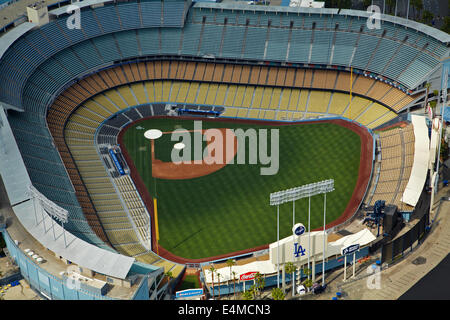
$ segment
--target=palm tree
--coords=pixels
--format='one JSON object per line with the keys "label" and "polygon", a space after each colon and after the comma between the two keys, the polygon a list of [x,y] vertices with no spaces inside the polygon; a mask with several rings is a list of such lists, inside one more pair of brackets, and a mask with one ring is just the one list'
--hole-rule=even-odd
{"label": "palm tree", "polygon": [[221,274],[217,272],[216,272],[218,279],[218,286],[219,298],[220,300],[220,278]]}
{"label": "palm tree", "polygon": [[261,295],[261,291],[265,286],[265,278],[258,272],[255,276],[256,290],[259,295]]}
{"label": "palm tree", "polygon": [[312,280],[308,278],[311,274],[311,269],[307,268],[304,268],[303,270],[303,274],[307,276],[307,278],[303,283],[304,286],[309,289],[312,285]]}
{"label": "palm tree", "polygon": [[425,110],[427,109],[428,101],[429,90],[431,86],[431,85],[428,81],[425,85],[426,89],[425,102]]}
{"label": "palm tree", "polygon": [[215,295],[214,292],[214,273],[216,270],[212,264],[209,270],[211,271],[212,277],[212,282],[213,296],[213,300]]}
{"label": "palm tree", "polygon": [[234,271],[232,271],[233,278],[233,282],[234,290],[233,289],[234,296],[235,301],[236,299],[236,293],[235,288],[236,272]]}
{"label": "palm tree", "polygon": [[252,300],[254,299],[253,286],[248,290],[243,292],[242,297],[245,300]]}
{"label": "palm tree", "polygon": [[[231,259],[228,259],[227,262],[226,261],[228,267],[229,267],[230,274],[230,278],[231,280],[232,266],[234,266],[236,264],[235,260]],[[229,281],[228,282],[229,284]]]}
{"label": "palm tree", "polygon": [[[170,271],[168,271],[164,273],[164,277],[165,275],[168,279],[168,287],[170,287],[170,283],[173,278],[173,273]],[[170,289],[171,291],[171,288]]]}
{"label": "palm tree", "polygon": [[273,288],[271,293],[273,300],[283,300],[285,299],[285,295],[282,290],[283,289],[278,288]]}
{"label": "palm tree", "polygon": [[289,262],[285,264],[285,272],[289,274],[290,273],[292,273],[292,293],[294,296],[295,282],[295,273],[296,269],[295,265],[291,262]]}

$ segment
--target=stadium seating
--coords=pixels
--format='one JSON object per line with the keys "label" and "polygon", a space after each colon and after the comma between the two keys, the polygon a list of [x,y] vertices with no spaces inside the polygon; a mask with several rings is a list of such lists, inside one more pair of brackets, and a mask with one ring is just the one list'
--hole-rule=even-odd
{"label": "stadium seating", "polygon": [[[423,33],[385,22],[381,30],[368,30],[363,19],[338,15],[292,14],[238,10],[202,10],[193,6],[187,16],[187,25],[183,21],[188,7],[183,1],[156,1],[124,2],[82,10],[82,30],[64,29],[64,16],[24,35],[6,51],[0,62],[0,101],[24,108],[24,114],[10,112],[9,119],[32,182],[45,196],[70,211],[66,228],[82,239],[111,250],[109,243],[118,251],[135,257],[140,261],[161,266],[178,275],[182,267],[161,259],[143,246],[140,239],[148,239],[148,216],[130,177],[111,177],[94,144],[95,135],[101,123],[116,113],[137,105],[143,107],[127,111],[103,126],[97,140],[101,144],[114,143],[120,127],[139,118],[162,113],[163,106],[149,106],[144,104],[159,102],[193,103],[226,106],[222,116],[281,120],[304,119],[328,116],[343,116],[374,129],[394,116],[417,98],[384,83],[361,75],[354,75],[352,85],[348,71],[310,69],[291,67],[290,63],[298,63],[352,67],[379,74],[403,85],[404,89],[414,89],[448,54],[448,46]],[[411,169],[414,138],[411,127],[381,133],[383,158],[380,176],[373,200],[388,198],[398,205]],[[208,63],[183,60],[156,61],[154,56],[211,56],[236,60],[236,64]],[[108,68],[84,78],[85,74],[98,68]],[[149,56],[140,60],[123,60],[140,56]],[[280,67],[269,62],[288,62]],[[254,61],[245,65],[240,59]]]}
{"label": "stadium seating", "polygon": [[406,211],[411,210],[411,207],[401,201],[403,193],[410,176],[414,152],[414,133],[412,123],[403,128],[397,127],[379,132],[380,138],[382,156],[380,173],[372,196],[371,195],[370,204],[374,204],[378,200],[384,200],[397,206],[402,210]]}

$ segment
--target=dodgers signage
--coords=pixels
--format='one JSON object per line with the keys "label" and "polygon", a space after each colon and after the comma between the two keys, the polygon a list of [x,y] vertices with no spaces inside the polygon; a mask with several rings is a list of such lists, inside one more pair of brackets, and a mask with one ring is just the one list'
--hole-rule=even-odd
{"label": "dodgers signage", "polygon": [[201,289],[190,289],[179,291],[176,292],[176,298],[192,297],[195,296],[203,295],[203,289],[199,288]]}
{"label": "dodgers signage", "polygon": [[347,247],[342,250],[342,255],[346,255],[356,252],[354,251],[358,251],[360,249],[360,245],[358,244],[355,244],[351,245]]}
{"label": "dodgers signage", "polygon": [[304,248],[298,243],[294,243],[294,257],[297,258],[300,256],[304,256],[305,254],[306,249],[302,249]]}
{"label": "dodgers signage", "polygon": [[294,235],[299,236],[303,234],[304,234],[305,230],[306,230],[303,224],[299,223],[298,223],[293,226],[292,231]]}

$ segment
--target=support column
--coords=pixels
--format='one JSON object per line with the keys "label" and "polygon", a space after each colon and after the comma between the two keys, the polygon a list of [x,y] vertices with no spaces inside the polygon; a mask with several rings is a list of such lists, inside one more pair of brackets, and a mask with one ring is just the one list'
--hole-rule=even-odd
{"label": "support column", "polygon": [[279,205],[277,205],[277,288],[279,288],[280,278],[279,271],[279,260],[280,252],[279,241]]}
{"label": "support column", "polygon": [[[310,265],[311,247],[311,240],[310,223],[310,214],[311,202],[311,198],[309,195],[308,200],[308,269],[310,269]],[[308,276],[308,279],[311,279],[311,271]]]}
{"label": "support column", "polygon": [[316,276],[315,269],[315,256],[313,256],[312,261],[312,266],[311,270],[312,274],[312,281],[315,282],[315,274]]}
{"label": "support column", "polygon": [[344,283],[346,280],[346,271],[347,261],[347,257],[345,254],[344,259]]}

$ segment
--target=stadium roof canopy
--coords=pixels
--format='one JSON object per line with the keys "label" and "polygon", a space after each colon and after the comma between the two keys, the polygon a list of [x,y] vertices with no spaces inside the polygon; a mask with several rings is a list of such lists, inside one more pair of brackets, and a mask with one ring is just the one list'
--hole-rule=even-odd
{"label": "stadium roof canopy", "polygon": [[[31,183],[31,181],[2,106],[0,106],[0,173],[6,188],[9,200],[13,208],[15,214],[23,226],[37,241],[57,255],[81,266],[105,275],[122,279],[125,279],[136,259],[123,255],[98,247],[78,238],[66,230],[63,234],[63,228],[52,219],[43,209],[37,201],[34,205],[27,188]],[[54,229],[54,234],[52,228],[52,224]]]}
{"label": "stadium roof canopy", "polygon": [[277,6],[265,6],[249,5],[236,2],[216,3],[204,2],[194,4],[194,8],[216,9],[239,10],[243,10],[255,12],[265,12],[288,13],[301,13],[324,14],[337,14],[340,9],[324,8],[317,8],[299,7]]}
{"label": "stadium roof canopy", "polygon": [[[223,3],[213,3],[201,2],[194,5],[195,8],[215,9],[238,10],[243,10],[255,12],[295,13],[320,14],[328,14],[368,18],[374,15],[370,12],[358,10],[322,8],[289,7],[285,6],[257,6],[231,2]],[[394,24],[401,25],[424,33],[442,42],[446,43],[450,43],[450,35],[438,29],[410,20],[386,14],[380,14],[381,20],[390,22]]]}
{"label": "stadium roof canopy", "polygon": [[[80,239],[67,231],[63,233],[63,229],[58,223],[52,223],[52,218],[47,214],[42,215],[36,208],[39,204],[33,205],[33,199],[19,204],[13,208],[15,214],[27,231],[44,246],[56,254],[80,266],[111,277],[125,279],[129,272],[136,258],[130,257],[109,251],[88,243]],[[41,222],[37,224],[35,220],[41,221],[44,216],[44,223]],[[54,228],[55,237],[52,229]]]}
{"label": "stadium roof canopy", "polygon": [[[114,2],[114,0],[83,0],[85,1],[78,2],[74,2],[70,5],[80,7],[79,8],[81,9],[89,6],[111,2]],[[50,16],[51,15],[58,16],[60,15],[69,13],[68,8],[71,6],[69,5],[70,6],[65,6],[49,11]]]}
{"label": "stadium roof canopy", "polygon": [[[446,43],[450,43],[450,35],[440,30],[418,22],[411,20],[403,18],[385,14],[380,14],[381,20],[384,21],[390,22],[394,24],[401,25],[413,29],[417,30],[426,34],[442,42]],[[372,16],[371,12],[356,10],[343,9],[338,13],[341,15],[348,15],[352,16],[368,18]]]}
{"label": "stadium roof canopy", "polygon": [[25,22],[17,26],[2,36],[0,38],[0,59],[3,55],[16,40],[26,33],[32,29],[37,26],[37,24],[29,22]]}

